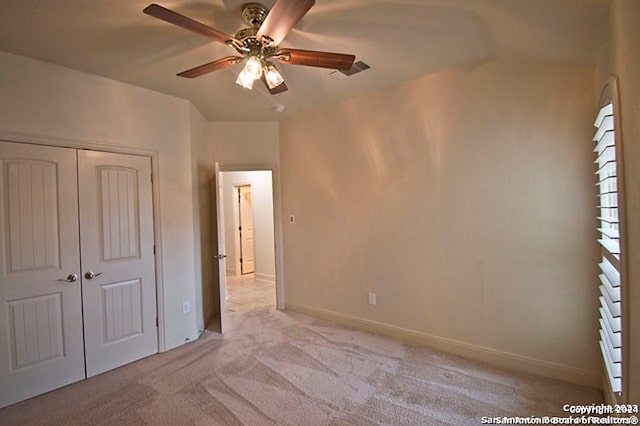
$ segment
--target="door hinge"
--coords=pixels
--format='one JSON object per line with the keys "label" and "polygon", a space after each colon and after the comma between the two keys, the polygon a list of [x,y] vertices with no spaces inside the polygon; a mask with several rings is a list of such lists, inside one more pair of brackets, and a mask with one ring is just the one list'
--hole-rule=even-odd
{"label": "door hinge", "polygon": [[244,262],[243,261],[242,257],[241,259],[240,257],[240,263]]}
{"label": "door hinge", "polygon": [[242,232],[242,227],[241,226],[238,228],[240,232],[241,230]]}
{"label": "door hinge", "polygon": [[153,173],[150,173],[150,178],[152,185],[154,181],[153,178]]}
{"label": "door hinge", "polygon": [[158,317],[155,318],[156,326],[157,327],[159,327],[159,321]]}
{"label": "door hinge", "polygon": [[154,257],[156,254],[156,247],[157,246],[153,245],[153,251]]}

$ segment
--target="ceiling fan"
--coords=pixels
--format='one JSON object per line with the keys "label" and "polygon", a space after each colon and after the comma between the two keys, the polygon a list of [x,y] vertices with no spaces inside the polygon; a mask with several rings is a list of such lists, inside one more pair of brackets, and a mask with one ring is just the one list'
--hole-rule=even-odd
{"label": "ceiling fan", "polygon": [[191,31],[218,42],[226,44],[236,50],[241,56],[230,56],[178,73],[180,77],[193,78],[243,62],[245,66],[237,78],[236,83],[246,88],[251,89],[255,80],[262,79],[271,94],[276,94],[288,90],[282,76],[275,67],[272,60],[285,64],[301,65],[341,70],[347,70],[351,68],[355,59],[354,55],[278,47],[280,43],[290,31],[315,3],[315,0],[277,0],[270,10],[260,3],[249,3],[244,5],[242,11],[242,20],[252,26],[241,30],[232,36],[203,24],[157,4],[151,4],[142,11],[146,14]]}

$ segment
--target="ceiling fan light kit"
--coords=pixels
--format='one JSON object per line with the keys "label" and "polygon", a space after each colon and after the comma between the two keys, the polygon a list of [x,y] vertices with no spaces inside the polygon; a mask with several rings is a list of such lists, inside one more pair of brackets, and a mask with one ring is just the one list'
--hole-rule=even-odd
{"label": "ceiling fan light kit", "polygon": [[273,89],[284,83],[284,80],[282,76],[273,64],[268,63],[264,70],[264,73],[268,88]]}
{"label": "ceiling fan light kit", "polygon": [[350,70],[355,59],[355,55],[284,48],[278,46],[290,31],[315,3],[315,0],[276,0],[271,10],[258,3],[248,3],[243,6],[241,18],[251,27],[242,29],[233,36],[231,36],[157,4],[151,4],[142,11],[146,14],[173,24],[234,48],[242,56],[230,56],[178,73],[179,77],[194,78],[242,62],[246,63],[238,76],[236,83],[251,90],[255,81],[261,78],[272,95],[288,90],[281,74],[270,60],[274,60],[284,64],[301,65],[339,70]]}
{"label": "ceiling fan light kit", "polygon": [[247,58],[246,63],[243,69],[238,76],[236,83],[250,90],[252,89],[254,81],[258,79],[262,76],[263,70],[262,62],[260,58],[256,56],[251,56]]}

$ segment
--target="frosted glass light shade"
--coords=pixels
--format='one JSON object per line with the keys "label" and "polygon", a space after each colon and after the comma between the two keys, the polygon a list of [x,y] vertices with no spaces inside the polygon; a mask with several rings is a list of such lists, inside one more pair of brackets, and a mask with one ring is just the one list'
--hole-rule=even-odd
{"label": "frosted glass light shade", "polygon": [[274,65],[268,65],[265,70],[265,78],[269,89],[273,89],[283,83],[284,81],[282,76],[275,67]]}
{"label": "frosted glass light shade", "polygon": [[245,65],[243,69],[238,76],[236,83],[250,90],[251,90],[253,86],[253,82],[258,79],[262,76],[262,61],[257,57],[253,56],[248,58]]}

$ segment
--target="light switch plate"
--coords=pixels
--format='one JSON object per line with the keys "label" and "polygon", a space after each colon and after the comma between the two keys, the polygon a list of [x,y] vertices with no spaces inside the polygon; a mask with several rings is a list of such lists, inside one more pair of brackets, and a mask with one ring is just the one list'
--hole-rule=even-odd
{"label": "light switch plate", "polygon": [[368,303],[371,305],[376,305],[376,295],[377,294],[369,292],[371,293],[368,293]]}

